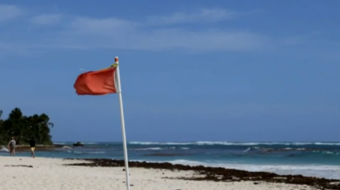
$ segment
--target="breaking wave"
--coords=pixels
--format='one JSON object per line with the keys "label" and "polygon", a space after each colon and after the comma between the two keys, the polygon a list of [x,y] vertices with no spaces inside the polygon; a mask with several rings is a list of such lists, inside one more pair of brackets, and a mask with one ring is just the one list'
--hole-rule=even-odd
{"label": "breaking wave", "polygon": [[268,145],[278,145],[295,146],[310,145],[329,146],[340,146],[340,142],[238,142],[218,141],[206,141],[186,142],[145,142],[131,141],[133,142],[129,142],[129,144],[144,145],[213,145],[238,146],[249,146]]}

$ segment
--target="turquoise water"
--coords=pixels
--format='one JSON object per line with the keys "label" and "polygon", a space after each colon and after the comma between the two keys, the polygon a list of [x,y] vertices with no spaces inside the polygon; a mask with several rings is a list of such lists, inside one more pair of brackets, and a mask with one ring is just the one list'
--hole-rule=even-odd
{"label": "turquoise water", "polygon": [[[340,142],[128,142],[128,150],[129,160],[156,162],[167,162],[188,165],[197,165],[214,166],[239,169],[251,171],[268,171],[283,174],[300,174],[310,176],[323,177],[336,179],[340,179]],[[37,152],[36,156],[44,157],[63,158],[99,158],[124,159],[123,152],[122,143],[106,142],[85,142],[83,147],[72,147],[73,142],[57,142],[65,146],[70,146],[47,152]],[[18,156],[29,156],[29,152],[17,153]],[[8,153],[1,151],[0,155],[8,155]]]}

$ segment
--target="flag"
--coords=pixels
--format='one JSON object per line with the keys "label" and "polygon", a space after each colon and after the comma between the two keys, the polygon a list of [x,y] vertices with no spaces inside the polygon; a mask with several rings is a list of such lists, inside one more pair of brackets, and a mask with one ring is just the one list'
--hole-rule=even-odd
{"label": "flag", "polygon": [[103,95],[107,94],[116,93],[117,92],[116,77],[115,78],[116,71],[116,67],[112,67],[110,68],[109,68],[97,71],[92,71],[80,74],[76,80],[74,86],[75,90],[78,95]]}

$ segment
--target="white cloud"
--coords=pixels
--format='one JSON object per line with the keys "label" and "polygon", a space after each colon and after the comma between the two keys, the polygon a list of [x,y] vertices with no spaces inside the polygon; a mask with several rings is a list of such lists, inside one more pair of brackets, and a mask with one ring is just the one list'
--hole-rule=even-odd
{"label": "white cloud", "polygon": [[265,38],[259,35],[250,33],[242,32],[230,32],[221,30],[201,31],[192,31],[181,29],[165,29],[161,30],[155,30],[151,32],[147,33],[139,34],[139,38],[134,40],[130,42],[132,48],[139,49],[159,50],[168,49],[180,49],[198,51],[238,51],[260,49],[265,43]]}
{"label": "white cloud", "polygon": [[15,6],[11,5],[1,5],[0,3],[0,21],[3,21],[15,18],[23,14],[24,11]]}
{"label": "white cloud", "polygon": [[39,15],[32,18],[31,19],[32,22],[36,24],[43,25],[55,24],[59,22],[60,20],[61,22],[62,16],[63,15],[55,14],[48,14],[44,15]]}
{"label": "white cloud", "polygon": [[233,18],[239,14],[236,12],[223,9],[202,9],[202,10],[194,12],[188,13],[179,12],[169,16],[155,16],[148,18],[148,22],[156,24],[177,24],[181,23],[200,22],[212,22],[217,21],[228,20]]}
{"label": "white cloud", "polygon": [[[239,18],[240,22],[251,14],[257,13],[262,10],[258,10],[247,12],[235,12],[222,9],[204,9],[193,12],[179,12],[165,16],[139,18],[135,20],[130,20],[120,17],[106,17],[102,18],[86,17],[76,15],[52,14],[35,14],[31,11],[24,11],[16,6],[8,5],[0,5],[0,23],[5,20],[10,23],[11,19],[15,19],[15,22],[6,25],[0,24],[0,57],[11,55],[38,55],[47,51],[58,49],[96,49],[101,48],[158,51],[173,50],[191,52],[201,52],[221,51],[225,52],[236,51],[257,51],[266,50],[266,52],[277,52],[282,49],[291,54],[297,54],[308,53],[308,56],[323,57],[329,57],[328,59],[339,60],[339,47],[337,44],[330,47],[331,42],[316,42],[323,39],[319,34],[274,38],[252,31],[247,28],[241,29],[237,29],[232,26],[227,24],[219,25],[214,24],[207,26],[209,22],[226,21],[224,20]],[[18,18],[21,14],[30,15],[32,17],[23,17]],[[321,47],[328,47],[323,51],[318,51]],[[313,55],[308,52],[318,52]]]}
{"label": "white cloud", "polygon": [[95,23],[86,23],[95,27],[85,27],[85,25],[76,29],[70,29],[68,32],[56,33],[54,37],[55,37],[54,45],[65,48],[66,47],[75,48],[79,47],[84,48],[107,48],[128,49],[151,50],[156,50],[177,49],[197,51],[235,51],[258,50],[266,46],[269,42],[266,37],[260,35],[247,32],[232,32],[221,30],[197,31],[192,31],[184,29],[145,29],[138,27],[127,26],[127,28],[123,27],[103,25],[93,22]]}
{"label": "white cloud", "polygon": [[[227,19],[231,19],[236,13],[220,9],[207,9],[194,13],[177,13],[168,17],[158,17],[158,20],[147,19],[142,22],[138,22],[121,18],[116,18],[112,17],[106,18],[94,18],[56,14],[37,15],[29,19],[30,22],[24,22],[15,26],[21,31],[25,28],[29,28],[30,32],[24,35],[22,32],[13,33],[9,34],[17,39],[26,38],[23,40],[8,40],[4,36],[0,36],[0,41],[7,42],[1,49],[5,48],[8,43],[14,49],[19,49],[22,51],[27,47],[31,50],[46,50],[52,48],[67,48],[78,49],[105,48],[126,49],[149,50],[157,51],[160,50],[175,49],[200,52],[209,51],[242,51],[257,50],[261,49],[269,44],[269,39],[259,34],[237,30],[232,30],[224,28],[208,28],[202,27],[198,29],[192,30],[191,25],[175,26],[164,25],[164,24],[206,21],[215,21]],[[32,23],[41,25],[43,27],[46,25],[55,26],[53,29],[37,27],[32,27]],[[160,25],[155,26],[156,22]]]}
{"label": "white cloud", "polygon": [[80,17],[76,17],[68,23],[65,30],[54,32],[55,45],[59,47],[82,48],[109,48],[128,49],[151,50],[180,49],[196,51],[213,51],[217,50],[224,51],[233,51],[256,50],[263,48],[268,43],[268,39],[260,35],[249,32],[237,31],[230,31],[223,29],[210,29],[192,30],[181,27],[154,27],[149,25],[148,21],[139,23],[118,18],[106,18],[100,19]]}
{"label": "white cloud", "polygon": [[130,30],[133,30],[136,26],[136,24],[132,22],[125,20],[117,18],[110,18],[98,19],[92,18],[78,17],[71,21],[69,29],[75,32],[86,34],[103,35],[103,34],[107,35],[111,35],[120,32],[124,32],[124,33]]}

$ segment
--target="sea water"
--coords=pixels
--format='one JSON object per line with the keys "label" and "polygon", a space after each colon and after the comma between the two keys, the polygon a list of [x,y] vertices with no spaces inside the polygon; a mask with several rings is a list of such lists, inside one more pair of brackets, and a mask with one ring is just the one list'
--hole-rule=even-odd
{"label": "sea water", "polygon": [[[128,155],[130,161],[169,162],[174,164],[191,165],[199,165],[230,168],[251,171],[264,171],[273,172],[279,174],[299,174],[309,176],[322,177],[336,179],[340,179],[340,142],[201,142],[128,142]],[[64,158],[95,158],[124,159],[123,148],[122,143],[110,142],[83,142],[84,147],[72,147],[73,142],[58,142],[56,143],[65,147],[49,151],[36,152],[36,156],[41,157]],[[30,156],[30,152],[18,152],[16,156]],[[1,150],[0,155],[8,155],[8,152]]]}

